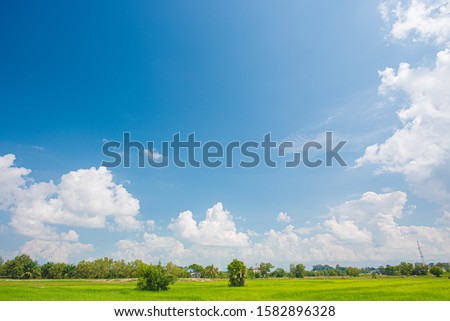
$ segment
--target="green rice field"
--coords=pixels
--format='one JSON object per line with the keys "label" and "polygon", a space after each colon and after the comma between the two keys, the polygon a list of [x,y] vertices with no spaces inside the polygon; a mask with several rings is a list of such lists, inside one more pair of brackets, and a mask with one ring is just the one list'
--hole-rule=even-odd
{"label": "green rice field", "polygon": [[437,278],[433,277],[383,277],[375,279],[359,277],[357,278],[331,278],[325,279],[317,278],[295,279],[265,279],[249,280],[246,286],[241,288],[234,288],[227,286],[227,280],[200,280],[182,279],[177,281],[168,291],[158,292],[152,292],[140,291],[136,289],[136,280],[0,280],[0,301],[14,300],[45,301],[92,301],[158,301],[162,300],[175,301],[225,301],[232,300],[243,301],[247,300],[256,301],[325,301],[329,300],[344,301],[388,301],[416,300],[427,301],[450,301],[450,280],[446,277]]}

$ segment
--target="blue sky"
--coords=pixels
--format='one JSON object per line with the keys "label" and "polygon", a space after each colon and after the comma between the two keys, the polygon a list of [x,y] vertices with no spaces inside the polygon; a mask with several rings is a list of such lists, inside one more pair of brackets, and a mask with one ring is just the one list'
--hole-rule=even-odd
{"label": "blue sky", "polygon": [[[267,1],[174,1],[159,3],[147,1],[123,1],[58,3],[25,1],[1,3],[0,102],[2,116],[0,120],[0,255],[6,259],[25,251],[40,260],[76,262],[81,259],[109,256],[119,258],[223,265],[237,256],[250,265],[267,260],[284,267],[295,262],[364,265],[419,260],[415,240],[420,241],[427,259],[449,261],[450,220],[447,176],[450,146],[447,138],[449,98],[443,85],[450,78],[446,61],[450,27],[447,1],[403,3],[399,8],[390,2],[358,1],[271,2]],[[254,169],[232,168],[130,168],[98,169],[104,158],[101,151],[104,141],[121,139],[123,132],[130,132],[134,140],[162,143],[178,132],[184,137],[193,132],[201,142],[260,141],[269,132],[276,141],[320,140],[328,130],[347,143],[341,152],[349,167],[290,168],[260,166]],[[410,69],[398,67],[403,61],[410,64]]]}

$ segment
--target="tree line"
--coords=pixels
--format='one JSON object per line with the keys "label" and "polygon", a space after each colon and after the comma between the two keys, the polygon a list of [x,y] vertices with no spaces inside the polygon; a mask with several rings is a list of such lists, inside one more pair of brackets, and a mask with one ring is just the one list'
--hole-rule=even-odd
{"label": "tree line", "polygon": [[[23,254],[5,262],[0,258],[0,276],[15,279],[109,279],[138,278],[148,266],[152,266],[140,260],[128,262],[124,260],[115,260],[107,257],[91,261],[81,261],[76,265],[72,264],[48,262],[40,265],[28,255]],[[376,268],[370,267],[364,268],[323,265],[314,265],[310,271],[302,264],[291,264],[288,270],[275,266],[269,262],[263,262],[253,267],[246,268],[245,277],[249,279],[262,278],[282,278],[286,277],[297,278],[320,276],[355,276],[372,274],[372,276],[381,275],[395,276],[426,275],[430,273],[436,276],[440,276],[445,272],[450,272],[448,263],[427,264],[402,262],[397,266],[387,265]],[[191,277],[206,278],[229,278],[229,271],[221,271],[213,265],[204,266],[195,263],[185,267],[178,266],[171,262],[162,266],[165,272],[176,278],[187,278]]]}

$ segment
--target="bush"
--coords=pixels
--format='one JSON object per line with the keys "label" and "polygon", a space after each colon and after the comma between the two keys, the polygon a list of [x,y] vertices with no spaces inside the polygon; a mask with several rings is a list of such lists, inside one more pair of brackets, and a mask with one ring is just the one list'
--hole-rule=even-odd
{"label": "bush", "polygon": [[345,270],[347,275],[353,277],[355,277],[359,276],[360,272],[361,272],[360,269],[359,269],[355,267],[347,267]]}
{"label": "bush", "polygon": [[137,284],[137,288],[141,290],[156,291],[163,291],[169,289],[169,285],[174,283],[176,281],[176,277],[168,272],[166,268],[159,263],[158,265],[148,265],[142,268],[139,274],[139,278]]}
{"label": "bush", "polygon": [[244,286],[247,278],[247,269],[244,263],[243,262],[236,259],[234,259],[227,267],[229,275],[229,286],[238,287]]}
{"label": "bush", "polygon": [[432,268],[431,266],[430,273],[433,275],[437,277],[441,277],[443,273],[442,269],[438,266],[433,266]]}

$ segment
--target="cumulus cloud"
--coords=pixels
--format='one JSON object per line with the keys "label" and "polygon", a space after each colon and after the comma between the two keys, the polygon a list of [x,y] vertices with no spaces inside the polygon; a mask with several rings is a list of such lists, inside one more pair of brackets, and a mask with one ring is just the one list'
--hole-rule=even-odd
{"label": "cumulus cloud", "polygon": [[152,231],[156,229],[157,227],[156,222],[153,220],[148,220],[145,222],[146,228],[150,231]]}
{"label": "cumulus cloud", "polygon": [[90,252],[94,250],[93,244],[85,244],[77,242],[57,241],[53,241],[37,239],[32,240],[27,242],[21,247],[20,251],[29,255],[34,258],[41,258],[53,262],[70,262],[73,257],[79,254],[85,254],[86,252]]}
{"label": "cumulus cloud", "polygon": [[185,248],[183,244],[178,240],[172,237],[161,236],[151,233],[144,232],[143,237],[144,241],[140,242],[133,240],[121,240],[116,243],[116,251],[113,255],[114,257],[131,261],[136,259],[140,259],[147,262],[166,261],[170,260],[178,264],[182,261],[183,257],[185,259],[191,256],[191,251]]}
{"label": "cumulus cloud", "polygon": [[285,213],[283,212],[279,212],[278,216],[277,217],[277,222],[282,222],[289,223],[291,222],[291,218]]}
{"label": "cumulus cloud", "polygon": [[380,11],[384,20],[391,24],[391,29],[390,34],[393,39],[404,40],[412,35],[413,41],[432,41],[438,44],[446,44],[450,39],[450,4],[448,0],[413,0],[405,5],[399,1],[383,1],[380,6]]}
{"label": "cumulus cloud", "polygon": [[141,228],[141,223],[135,218],[139,213],[139,201],[131,196],[121,184],[114,184],[111,172],[104,167],[85,169],[70,172],[62,176],[59,185],[52,181],[26,184],[26,177],[32,171],[22,168],[14,167],[14,155],[7,155],[0,158],[2,189],[0,193],[2,208],[8,208],[12,214],[11,225],[21,234],[34,237],[38,236],[54,238],[53,228],[49,224],[55,225],[78,226],[90,228],[101,228],[106,226],[109,218],[113,220],[118,229],[135,230]]}
{"label": "cumulus cloud", "polygon": [[[117,243],[115,255],[125,257],[131,259],[141,259],[155,262],[159,260],[166,261],[170,260],[180,264],[186,265],[195,262],[201,264],[214,264],[223,267],[233,258],[238,257],[244,259],[246,251],[251,248],[248,234],[243,232],[238,232],[231,213],[224,209],[223,205],[219,202],[207,210],[204,219],[198,222],[195,220],[191,211],[185,211],[180,213],[177,218],[172,220],[168,227],[173,233],[173,237],[161,236],[154,234],[144,233],[144,241],[140,242],[133,240],[122,240]],[[248,232],[253,236],[258,236],[257,232]]]}
{"label": "cumulus cloud", "polygon": [[0,210],[6,210],[10,208],[15,202],[15,196],[21,191],[21,187],[25,185],[25,178],[32,170],[17,167],[13,166],[14,162],[16,158],[14,154],[8,154],[0,157]]}
{"label": "cumulus cloud", "polygon": [[450,228],[450,212],[447,212],[446,210],[442,216],[437,219],[437,223],[447,227],[449,230]]}
{"label": "cumulus cloud", "polygon": [[[370,163],[378,165],[380,172],[401,173],[417,194],[429,200],[446,204],[450,199],[450,171],[447,165],[450,160],[450,137],[447,132],[450,127],[450,92],[447,87],[450,82],[450,49],[446,48],[437,53],[434,67],[412,67],[407,63],[401,63],[397,69],[387,68],[380,72],[381,82],[379,89],[380,95],[387,96],[393,101],[397,101],[399,97],[406,97],[409,105],[401,108],[397,114],[402,126],[394,132],[385,142],[368,146],[363,156],[356,161],[357,166]],[[397,7],[396,21],[392,26],[392,34],[399,39],[413,31],[417,31],[422,38],[433,39],[439,42],[449,39],[450,26],[449,5],[447,1],[438,1],[433,4],[423,1],[412,1],[408,8]]]}
{"label": "cumulus cloud", "polygon": [[234,247],[236,246],[243,247],[248,245],[248,236],[242,232],[237,232],[236,226],[232,217],[228,211],[224,210],[222,203],[219,202],[207,210],[206,213],[205,219],[197,223],[194,219],[191,211],[185,211],[179,214],[178,218],[173,220],[168,227],[174,232],[175,236],[193,243],[202,245],[213,246]]}
{"label": "cumulus cloud", "polygon": [[[247,257],[254,261],[269,260],[286,263],[293,262],[314,262],[345,263],[366,261],[382,263],[401,260],[414,261],[418,259],[416,243],[418,239],[426,252],[428,259],[441,259],[450,255],[450,250],[447,245],[450,240],[450,230],[444,227],[401,225],[397,222],[404,214],[407,197],[406,193],[399,191],[395,191],[390,193],[380,194],[372,192],[365,193],[358,199],[348,201],[331,208],[326,219],[315,227],[306,237],[299,232],[303,229],[289,225],[281,231],[270,230],[266,232],[263,240],[255,243],[243,251]],[[444,215],[443,220],[448,218]]]}
{"label": "cumulus cloud", "polygon": [[[117,254],[130,259],[138,258],[155,262],[159,260],[166,261],[172,260],[185,265],[194,262],[202,264],[217,264],[223,267],[232,259],[237,257],[243,259],[248,265],[268,260],[275,264],[304,263],[357,264],[361,262],[379,264],[389,262],[394,263],[403,260],[415,262],[418,258],[416,240],[420,242],[429,260],[441,260],[449,255],[450,229],[445,227],[402,225],[398,222],[410,208],[407,204],[407,194],[400,190],[387,193],[366,192],[356,199],[350,200],[330,208],[326,219],[314,225],[296,227],[290,224],[281,230],[270,229],[264,233],[238,233],[229,213],[223,209],[223,205],[218,203],[207,211],[205,219],[197,224],[190,211],[182,212],[169,226],[174,233],[174,237],[166,237],[145,233],[143,243],[132,240],[123,240],[116,243]],[[440,221],[447,222],[448,218],[447,213]]]}
{"label": "cumulus cloud", "polygon": [[28,176],[31,170],[14,166],[15,155],[10,154],[0,157],[0,209],[10,213],[10,224],[18,233],[35,239],[26,243],[22,249],[46,259],[51,251],[55,252],[54,258],[67,260],[69,256],[60,254],[66,250],[71,250],[74,254],[79,251],[92,249],[93,245],[79,243],[79,234],[72,229],[64,232],[59,231],[60,226],[95,228],[103,228],[110,224],[115,230],[140,230],[144,224],[137,219],[139,212],[139,201],[131,196],[121,184],[114,184],[111,172],[104,167],[85,169],[70,172],[62,176],[60,182],[56,184],[52,181],[46,182],[33,182]]}

